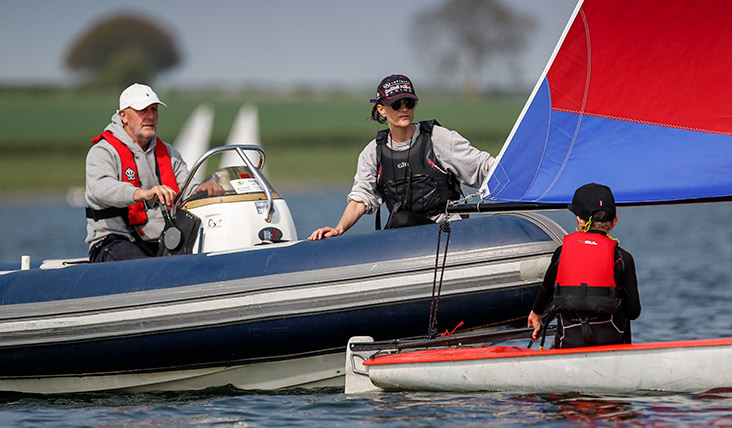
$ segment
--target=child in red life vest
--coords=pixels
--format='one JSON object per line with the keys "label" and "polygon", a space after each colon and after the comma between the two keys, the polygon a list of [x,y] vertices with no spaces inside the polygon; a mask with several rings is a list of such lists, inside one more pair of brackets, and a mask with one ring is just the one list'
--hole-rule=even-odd
{"label": "child in red life vest", "polygon": [[537,340],[542,323],[542,316],[545,312],[557,314],[557,332],[553,347],[562,348],[631,343],[630,321],[640,316],[641,308],[634,262],[632,255],[623,249],[609,236],[609,232],[618,222],[613,194],[607,186],[594,183],[589,183],[577,189],[569,208],[576,216],[578,232],[566,235],[561,246],[555,251],[528,319],[528,326],[534,328],[532,340]]}

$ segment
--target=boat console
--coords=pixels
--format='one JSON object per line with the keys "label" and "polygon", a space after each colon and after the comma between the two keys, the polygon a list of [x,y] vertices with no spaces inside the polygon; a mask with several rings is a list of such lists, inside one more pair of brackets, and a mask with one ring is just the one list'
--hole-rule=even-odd
{"label": "boat console", "polygon": [[[232,145],[213,148],[204,154],[192,167],[190,177],[181,190],[171,210],[171,216],[174,220],[188,225],[189,230],[186,237],[187,253],[200,253],[238,249],[259,245],[298,240],[296,230],[287,202],[277,192],[261,172],[265,161],[265,155],[261,147],[250,145]],[[233,150],[241,159],[241,165],[226,166],[213,171],[199,184],[194,184],[193,178],[211,156]],[[208,182],[214,182],[223,189],[223,194],[209,195],[205,192],[190,192],[191,186],[199,187]],[[256,166],[249,156],[253,151],[260,156]],[[167,229],[163,241],[167,245]]]}

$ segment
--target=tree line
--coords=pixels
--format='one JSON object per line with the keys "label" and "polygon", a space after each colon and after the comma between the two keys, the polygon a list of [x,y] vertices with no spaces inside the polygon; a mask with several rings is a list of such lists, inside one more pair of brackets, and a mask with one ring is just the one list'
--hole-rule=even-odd
{"label": "tree line", "polygon": [[[463,94],[474,95],[479,92],[481,77],[485,75],[490,64],[499,57],[513,57],[526,46],[529,34],[535,25],[532,17],[517,12],[498,0],[444,0],[443,2],[417,13],[412,20],[411,33],[419,56],[425,59],[425,65],[444,75],[448,74],[461,83]],[[152,83],[159,74],[172,69],[181,62],[180,50],[174,37],[158,23],[133,15],[119,15],[99,22],[74,41],[65,58],[66,65],[80,75],[83,87],[122,89],[135,81]]]}

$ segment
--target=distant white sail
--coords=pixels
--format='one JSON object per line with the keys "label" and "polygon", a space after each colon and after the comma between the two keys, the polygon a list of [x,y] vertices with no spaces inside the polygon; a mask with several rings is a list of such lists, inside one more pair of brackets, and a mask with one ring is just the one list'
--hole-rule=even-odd
{"label": "distant white sail", "polygon": [[[261,147],[259,132],[258,108],[252,104],[246,104],[241,107],[228,137],[226,145],[255,145]],[[220,167],[244,164],[237,153],[230,151],[226,151],[222,156]],[[259,153],[251,151],[246,151],[247,156],[256,166],[259,161]]]}
{"label": "distant white sail", "polygon": [[[181,154],[187,165],[191,168],[198,159],[209,147],[212,130],[214,115],[214,110],[209,104],[202,104],[195,109],[181,129],[181,130],[173,145]],[[198,171],[195,178],[200,181],[205,173],[205,168],[201,167]]]}

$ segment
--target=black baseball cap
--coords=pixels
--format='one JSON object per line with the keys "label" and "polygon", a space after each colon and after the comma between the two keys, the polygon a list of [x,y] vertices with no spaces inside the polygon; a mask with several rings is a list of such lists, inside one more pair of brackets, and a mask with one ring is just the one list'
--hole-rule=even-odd
{"label": "black baseball cap", "polygon": [[611,215],[611,220],[615,218],[616,214],[616,209],[614,197],[610,188],[604,185],[593,183],[589,183],[582,186],[576,190],[572,201],[568,206],[569,210],[579,217],[584,220],[588,220],[593,213],[602,210],[606,211]]}
{"label": "black baseball cap", "polygon": [[382,80],[377,88],[376,98],[370,100],[371,103],[379,103],[385,105],[389,105],[399,99],[406,98],[419,99],[416,95],[413,85],[410,79],[403,75],[394,74],[384,78]]}

